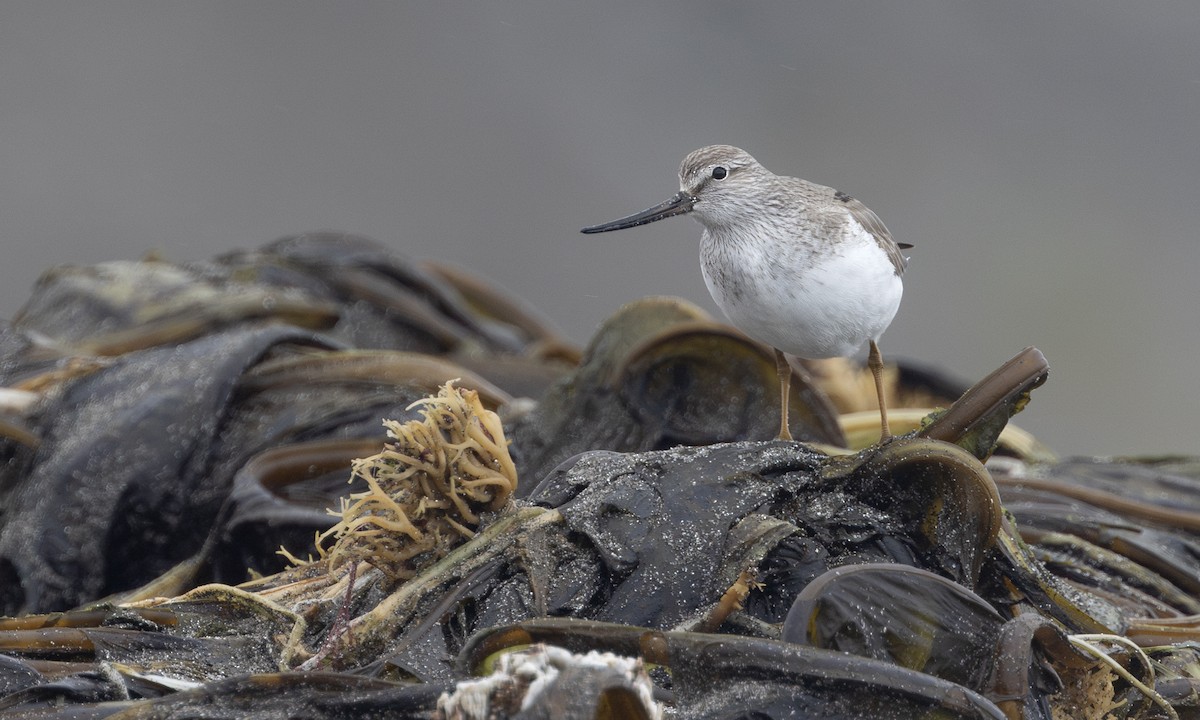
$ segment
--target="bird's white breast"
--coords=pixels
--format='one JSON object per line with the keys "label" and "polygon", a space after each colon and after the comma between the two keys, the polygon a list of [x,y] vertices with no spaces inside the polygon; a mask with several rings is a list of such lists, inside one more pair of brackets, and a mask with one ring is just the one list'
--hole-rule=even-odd
{"label": "bird's white breast", "polygon": [[732,323],[757,340],[796,356],[815,359],[853,355],[868,339],[878,339],[896,314],[902,295],[902,282],[887,256],[870,234],[852,222],[835,243],[782,241],[766,232],[723,233],[706,228],[701,245],[701,267],[709,292]]}

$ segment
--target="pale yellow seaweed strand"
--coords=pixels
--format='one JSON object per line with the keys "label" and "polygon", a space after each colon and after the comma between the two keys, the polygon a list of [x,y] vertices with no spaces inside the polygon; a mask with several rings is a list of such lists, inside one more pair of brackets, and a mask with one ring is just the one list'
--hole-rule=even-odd
{"label": "pale yellow seaweed strand", "polygon": [[[478,424],[473,424],[472,435],[480,444],[487,448],[487,454],[499,461],[501,468],[501,474],[510,479],[515,490],[517,474],[516,469],[509,452],[507,442],[498,442],[495,438],[504,438],[502,426],[496,414],[486,410],[480,405],[478,419]],[[489,426],[494,424],[496,427],[484,427],[485,418]]]}

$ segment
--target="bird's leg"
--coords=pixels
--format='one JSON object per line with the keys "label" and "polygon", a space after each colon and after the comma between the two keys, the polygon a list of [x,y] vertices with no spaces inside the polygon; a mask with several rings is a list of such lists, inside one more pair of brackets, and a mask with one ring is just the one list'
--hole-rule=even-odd
{"label": "bird's leg", "polygon": [[790,386],[792,374],[792,369],[782,351],[775,349],[775,357],[780,385],[781,397],[781,422],[780,429],[777,439],[792,441],[793,437],[790,432],[788,419],[789,409]]}
{"label": "bird's leg", "polygon": [[876,388],[881,418],[881,442],[889,439],[891,434],[887,416],[887,411],[883,381],[883,372],[884,366],[881,354],[875,340],[869,340],[869,347],[868,366],[873,375]]}

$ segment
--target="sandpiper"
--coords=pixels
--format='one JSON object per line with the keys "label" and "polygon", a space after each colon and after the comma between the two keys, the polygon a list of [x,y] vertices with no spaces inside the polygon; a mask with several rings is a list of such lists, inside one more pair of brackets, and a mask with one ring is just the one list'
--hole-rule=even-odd
{"label": "sandpiper", "polygon": [[667,201],[636,214],[608,223],[583,228],[583,233],[598,233],[634,227],[690,212],[704,227],[700,248],[701,269],[710,294],[732,323],[748,335],[774,348],[781,389],[781,424],[778,439],[792,439],[787,421],[791,371],[785,353],[811,359],[850,356],[868,341],[868,365],[874,377],[881,416],[881,441],[890,437],[882,378],[883,363],[877,342],[897,312],[903,292],[902,277],[908,260],[900,251],[912,245],[896,243],[876,214],[847,193],[792,177],[775,175],[740,148],[715,144],[690,153],[679,168],[680,191]]}

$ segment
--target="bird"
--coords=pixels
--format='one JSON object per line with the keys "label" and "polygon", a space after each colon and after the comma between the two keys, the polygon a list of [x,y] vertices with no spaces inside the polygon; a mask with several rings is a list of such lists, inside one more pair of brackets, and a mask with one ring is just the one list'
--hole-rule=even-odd
{"label": "bird", "polygon": [[896,242],[878,216],[857,199],[841,191],[798,178],[774,174],[743,149],[727,145],[712,145],[690,152],[679,167],[679,191],[667,201],[621,219],[581,229],[586,235],[636,227],[687,213],[704,226],[700,244],[700,264],[705,283],[715,302],[734,326],[752,338],[773,348],[780,382],[781,413],[778,440],[792,440],[787,417],[792,370],[786,355],[815,359],[853,356],[866,342],[869,346],[868,361],[878,396],[882,443],[891,437],[883,385],[883,359],[877,343],[898,312],[903,292],[902,278],[909,260],[902,252],[913,245]]}

